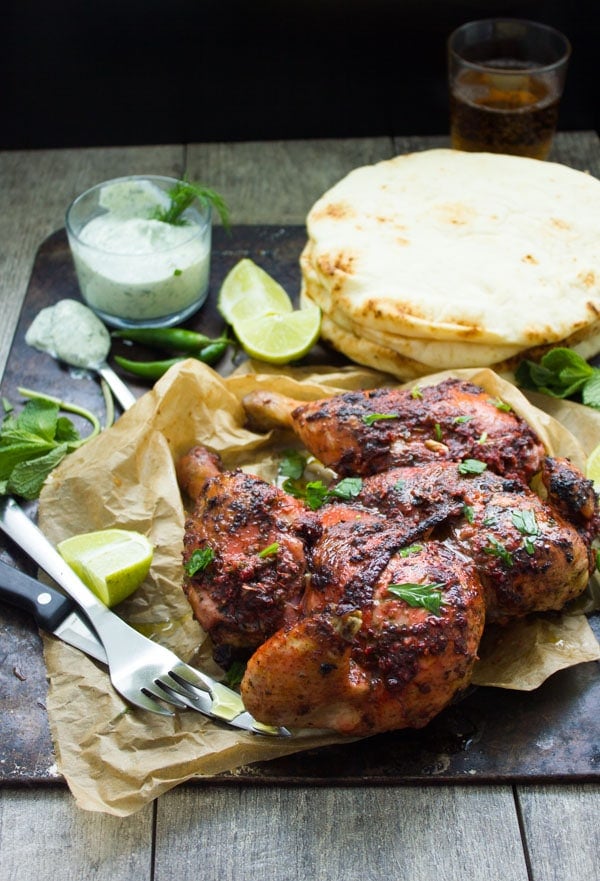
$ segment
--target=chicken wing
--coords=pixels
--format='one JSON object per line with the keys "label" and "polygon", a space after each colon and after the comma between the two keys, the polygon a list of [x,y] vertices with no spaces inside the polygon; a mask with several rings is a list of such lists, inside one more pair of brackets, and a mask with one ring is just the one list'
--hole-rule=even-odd
{"label": "chicken wing", "polygon": [[539,469],[546,450],[528,424],[502,402],[492,400],[487,392],[470,382],[449,379],[436,385],[412,389],[381,388],[340,394],[328,399],[303,403],[269,392],[254,392],[245,397],[243,403],[252,425],[261,428],[276,424],[292,429],[304,444],[319,460],[342,476],[352,474],[373,474],[393,466],[445,460],[457,461],[470,457],[484,460],[496,473],[529,481]]}

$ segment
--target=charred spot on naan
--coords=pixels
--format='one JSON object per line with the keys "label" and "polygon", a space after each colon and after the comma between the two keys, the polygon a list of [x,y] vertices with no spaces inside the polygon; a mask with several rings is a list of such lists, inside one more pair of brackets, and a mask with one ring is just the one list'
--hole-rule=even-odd
{"label": "charred spot on naan", "polygon": [[350,251],[341,251],[331,255],[324,254],[317,257],[316,261],[318,269],[324,274],[330,277],[334,277],[341,274],[346,275],[351,275],[357,260],[357,254]]}
{"label": "charred spot on naan", "polygon": [[312,215],[314,220],[328,219],[333,220],[344,220],[356,217],[356,211],[349,203],[341,201],[339,202],[326,202],[315,207]]}

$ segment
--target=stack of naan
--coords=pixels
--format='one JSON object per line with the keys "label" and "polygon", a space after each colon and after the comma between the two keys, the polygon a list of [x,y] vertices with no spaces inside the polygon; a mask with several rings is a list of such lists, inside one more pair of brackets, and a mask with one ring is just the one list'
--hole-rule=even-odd
{"label": "stack of naan", "polygon": [[322,337],[352,360],[409,379],[443,369],[488,366],[501,372],[510,370],[526,353],[530,358],[555,345],[574,346],[585,358],[600,352],[600,180],[558,164],[519,157],[438,149],[400,156],[352,171],[317,201],[307,217],[308,241],[301,257],[302,304],[322,307]]}

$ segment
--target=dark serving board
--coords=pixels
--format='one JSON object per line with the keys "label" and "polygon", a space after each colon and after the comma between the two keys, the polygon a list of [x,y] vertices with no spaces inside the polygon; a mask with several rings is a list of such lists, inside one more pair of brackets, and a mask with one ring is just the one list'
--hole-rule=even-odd
{"label": "dark serving board", "polygon": [[[302,753],[210,779],[220,783],[229,782],[326,784],[331,783],[497,782],[588,781],[600,778],[600,670],[597,661],[558,672],[532,694],[482,688],[475,689],[442,713],[426,729],[382,735],[355,743]],[[59,781],[45,707],[46,683],[40,638],[30,617],[9,607],[0,607],[0,783],[38,783]],[[51,234],[38,251],[0,392],[14,404],[20,404],[19,386],[33,388],[70,400],[101,414],[104,402],[96,379],[80,376],[27,346],[23,336],[39,309],[66,297],[80,297],[64,231]],[[303,227],[239,226],[228,236],[219,228],[215,230],[211,274],[211,293],[207,304],[188,324],[211,335],[219,335],[224,326],[215,308],[216,293],[227,271],[242,257],[250,256],[283,284],[293,297],[297,297],[300,280],[298,258],[306,238]],[[0,558],[34,574],[34,568],[7,539],[0,537]],[[317,346],[307,359],[315,363],[345,363],[339,355]],[[596,634],[600,636],[600,615],[590,619]],[[232,369],[230,358],[217,367],[222,373]],[[146,389],[123,376],[137,394]]]}

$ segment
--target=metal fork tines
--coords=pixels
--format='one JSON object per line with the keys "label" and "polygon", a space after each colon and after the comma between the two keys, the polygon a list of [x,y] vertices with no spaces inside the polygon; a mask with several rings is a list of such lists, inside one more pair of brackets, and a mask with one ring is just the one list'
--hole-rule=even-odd
{"label": "metal fork tines", "polygon": [[257,733],[278,736],[289,736],[287,729],[268,726],[259,723],[246,711],[239,695],[231,689],[185,663],[171,651],[140,634],[102,604],[70,568],[45,536],[13,499],[3,497],[0,501],[0,528],[76,601],[94,628],[106,651],[111,681],[114,687],[127,701],[140,708],[165,715],[174,714],[168,705],[181,709],[191,709],[235,727]]}

